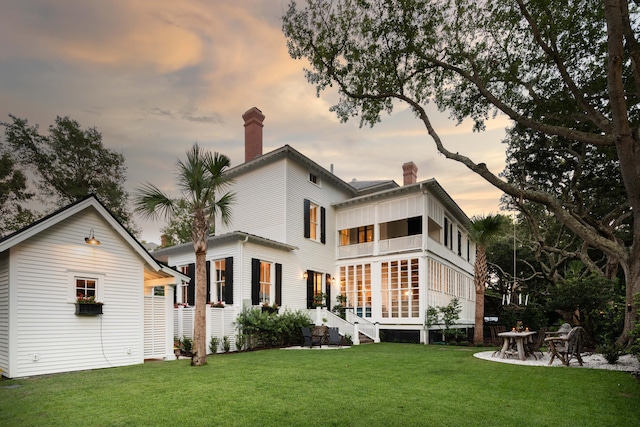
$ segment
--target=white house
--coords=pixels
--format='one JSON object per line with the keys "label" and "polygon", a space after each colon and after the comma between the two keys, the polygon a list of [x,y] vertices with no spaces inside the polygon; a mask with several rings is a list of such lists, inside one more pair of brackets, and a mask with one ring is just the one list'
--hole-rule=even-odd
{"label": "white house", "polygon": [[[216,235],[209,238],[208,263],[208,301],[225,301],[225,334],[234,339],[230,321],[243,307],[275,303],[283,309],[312,309],[319,297],[328,308],[309,312],[316,322],[326,322],[351,335],[355,323],[359,331],[377,341],[381,330],[388,339],[398,338],[426,342],[424,327],[427,306],[446,306],[455,296],[463,303],[459,326],[474,326],[475,294],[473,283],[473,264],[475,260],[475,243],[469,239],[469,219],[435,179],[417,182],[417,170],[412,161],[403,165],[405,179],[402,187],[392,181],[346,182],[288,145],[262,154],[262,131],[264,116],[256,107],[243,114],[245,122],[245,162],[226,173],[234,181],[232,189],[236,194],[231,225],[216,222]],[[153,251],[154,256],[192,276],[194,259],[192,243]],[[345,323],[330,313],[338,295],[346,296],[349,312]],[[194,284],[181,288],[176,295],[177,302],[194,304]],[[190,335],[191,322],[187,320],[185,329],[175,326],[179,334]],[[176,322],[184,322],[182,314],[178,314]]]}
{"label": "white house", "polygon": [[[94,196],[88,196],[0,240],[0,368],[4,376],[17,377],[136,364],[148,358],[175,359],[173,351],[173,297],[175,285],[188,281],[188,277],[156,261]],[[104,305],[89,307],[101,309],[102,314],[75,314],[88,308],[77,304],[78,295],[93,298]]]}

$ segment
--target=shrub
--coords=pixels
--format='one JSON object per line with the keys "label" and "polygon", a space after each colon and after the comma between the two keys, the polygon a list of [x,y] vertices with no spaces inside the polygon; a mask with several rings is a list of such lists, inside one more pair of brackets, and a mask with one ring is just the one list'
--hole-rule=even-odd
{"label": "shrub", "polygon": [[241,333],[236,335],[236,348],[238,352],[242,352],[244,350],[247,343],[248,339],[247,335]]}
{"label": "shrub", "polygon": [[250,349],[257,346],[262,347],[286,346],[300,343],[302,339],[300,328],[304,326],[309,327],[312,323],[308,316],[303,311],[291,311],[287,310],[281,314],[273,314],[263,313],[260,309],[254,308],[245,308],[238,316],[235,322],[241,333],[247,336],[247,342]]}
{"label": "shrub", "polygon": [[215,336],[212,336],[210,340],[209,347],[209,349],[210,353],[215,354],[216,354],[219,347],[219,343],[220,341],[219,337]]}
{"label": "shrub", "polygon": [[230,351],[231,343],[228,336],[223,336],[222,344],[222,348],[225,353],[227,353]]}
{"label": "shrub", "polygon": [[186,337],[182,337],[180,341],[181,351],[186,355],[191,355],[193,343],[191,338]]}

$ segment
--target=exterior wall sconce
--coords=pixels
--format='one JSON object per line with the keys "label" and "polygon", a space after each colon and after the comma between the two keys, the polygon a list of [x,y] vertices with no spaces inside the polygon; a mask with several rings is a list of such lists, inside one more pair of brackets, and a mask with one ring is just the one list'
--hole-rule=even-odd
{"label": "exterior wall sconce", "polygon": [[85,237],[85,239],[84,239],[86,244],[93,245],[95,246],[100,245],[100,241],[95,238],[94,234],[94,230],[95,229],[91,228],[89,237]]}
{"label": "exterior wall sconce", "polygon": [[308,279],[308,273],[306,270],[303,274],[303,279],[306,280]]}

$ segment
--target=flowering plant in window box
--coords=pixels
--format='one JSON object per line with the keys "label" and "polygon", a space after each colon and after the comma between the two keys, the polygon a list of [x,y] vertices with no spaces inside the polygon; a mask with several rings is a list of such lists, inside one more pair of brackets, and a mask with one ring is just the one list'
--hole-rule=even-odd
{"label": "flowering plant in window box", "polygon": [[210,302],[211,307],[216,308],[223,308],[225,307],[224,302],[220,301],[215,302],[213,301]]}
{"label": "flowering plant in window box", "polygon": [[183,307],[188,307],[188,304],[186,303],[175,303],[174,306],[174,308]]}
{"label": "flowering plant in window box", "polygon": [[91,304],[102,305],[103,303],[95,300],[95,296],[90,296],[78,295],[77,298],[77,303],[80,304]]}
{"label": "flowering plant in window box", "polygon": [[78,295],[75,306],[76,306],[76,310],[75,314],[80,315],[94,315],[103,314],[102,308],[104,304],[95,300],[95,296]]}

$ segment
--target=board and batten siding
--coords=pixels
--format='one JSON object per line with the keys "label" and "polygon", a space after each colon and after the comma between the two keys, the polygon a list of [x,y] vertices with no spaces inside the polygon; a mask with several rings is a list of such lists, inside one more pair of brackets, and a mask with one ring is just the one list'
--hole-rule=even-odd
{"label": "board and batten siding", "polygon": [[287,184],[283,166],[284,160],[280,160],[275,162],[245,173],[235,178],[233,184],[227,188],[235,193],[235,200],[231,207],[232,221],[227,225],[221,223],[220,218],[216,216],[216,234],[220,235],[233,231],[244,231],[277,241],[283,242],[285,238],[285,193]]}
{"label": "board and batten siding", "polygon": [[8,250],[1,254],[0,255],[0,368],[6,376],[11,376],[9,361],[9,341],[10,337],[9,322],[10,309],[9,296],[9,252]]}
{"label": "board and batten siding", "polygon": [[[143,292],[144,270],[143,261],[94,209],[88,209],[47,229],[12,248],[16,270],[12,287],[17,293],[17,340],[15,376],[21,376],[128,365],[143,362]],[[100,278],[99,300],[104,303],[102,316],[75,316],[73,277],[77,275]],[[91,228],[102,243],[98,246],[85,245],[84,240]]]}

